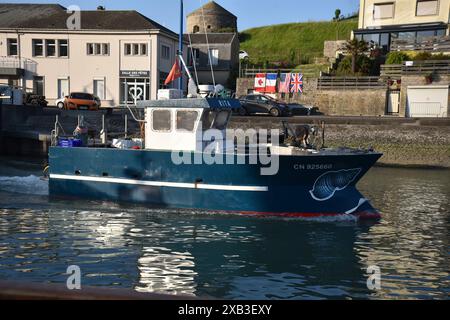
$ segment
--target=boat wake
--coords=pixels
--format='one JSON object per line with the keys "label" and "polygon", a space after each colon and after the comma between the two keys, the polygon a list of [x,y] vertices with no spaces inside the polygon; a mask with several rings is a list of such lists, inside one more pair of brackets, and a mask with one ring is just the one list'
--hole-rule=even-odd
{"label": "boat wake", "polygon": [[31,175],[23,177],[13,176],[15,177],[0,176],[0,191],[4,191],[14,193],[36,195],[49,195],[48,185],[48,181],[43,180],[37,176]]}

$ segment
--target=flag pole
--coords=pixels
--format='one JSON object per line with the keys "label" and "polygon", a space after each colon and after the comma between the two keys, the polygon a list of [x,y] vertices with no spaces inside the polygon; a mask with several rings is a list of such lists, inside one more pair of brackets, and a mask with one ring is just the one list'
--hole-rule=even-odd
{"label": "flag pole", "polygon": [[[183,37],[184,27],[183,29],[184,21],[184,5],[183,0],[180,0],[180,24],[179,43],[179,55],[183,56]],[[183,77],[180,77],[178,81],[178,89],[183,90]]]}

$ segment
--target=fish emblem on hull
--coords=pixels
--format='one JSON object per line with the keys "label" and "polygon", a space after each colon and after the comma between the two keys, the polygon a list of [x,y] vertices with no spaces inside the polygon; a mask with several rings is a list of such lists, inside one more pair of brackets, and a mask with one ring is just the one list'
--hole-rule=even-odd
{"label": "fish emblem on hull", "polygon": [[309,191],[313,199],[317,201],[325,201],[330,199],[334,196],[336,192],[341,191],[347,188],[355,179],[362,171],[359,167],[355,169],[350,169],[346,170],[334,171],[327,172],[321,175],[315,182],[312,190]]}

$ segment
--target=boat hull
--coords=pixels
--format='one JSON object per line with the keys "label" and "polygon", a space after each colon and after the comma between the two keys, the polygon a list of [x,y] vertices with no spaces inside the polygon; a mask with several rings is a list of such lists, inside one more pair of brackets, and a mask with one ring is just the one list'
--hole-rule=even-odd
{"label": "boat hull", "polygon": [[74,197],[146,204],[165,208],[196,209],[218,212],[233,212],[245,214],[252,214],[313,217],[349,214],[367,218],[378,218],[379,214],[356,188],[356,184],[375,163],[381,155],[377,153],[353,153],[338,155],[318,155],[280,156],[278,174],[270,176],[261,175],[261,164],[249,164],[248,157],[235,156],[235,163],[247,164],[185,164],[177,165],[172,161],[171,152],[148,150],[130,150],[83,148],[68,148],[52,147],[49,154],[50,170],[50,196]]}

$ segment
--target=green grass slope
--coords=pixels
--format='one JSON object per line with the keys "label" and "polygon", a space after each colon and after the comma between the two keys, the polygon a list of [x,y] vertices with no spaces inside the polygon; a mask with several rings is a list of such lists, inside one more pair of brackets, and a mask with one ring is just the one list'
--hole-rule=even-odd
{"label": "green grass slope", "polygon": [[247,51],[250,56],[250,62],[261,66],[267,61],[270,63],[278,63],[283,62],[291,65],[295,65],[311,63],[314,57],[323,57],[324,41],[329,40],[345,40],[350,39],[351,31],[358,28],[358,23],[356,19],[335,22],[331,21],[317,22],[293,23],[248,29],[240,33],[241,45],[241,49]]}

